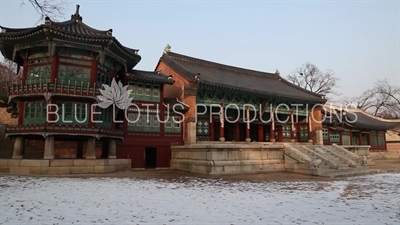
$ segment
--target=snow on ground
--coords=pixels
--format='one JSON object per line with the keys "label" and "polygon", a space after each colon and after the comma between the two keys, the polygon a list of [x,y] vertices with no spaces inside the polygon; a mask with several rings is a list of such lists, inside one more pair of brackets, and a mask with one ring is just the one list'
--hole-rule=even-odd
{"label": "snow on ground", "polygon": [[345,179],[337,181],[287,182],[235,182],[223,180],[193,178],[188,181],[141,180],[133,178],[67,178],[0,176],[0,224],[158,224],[322,224],[400,224],[400,173],[396,174],[379,174]]}

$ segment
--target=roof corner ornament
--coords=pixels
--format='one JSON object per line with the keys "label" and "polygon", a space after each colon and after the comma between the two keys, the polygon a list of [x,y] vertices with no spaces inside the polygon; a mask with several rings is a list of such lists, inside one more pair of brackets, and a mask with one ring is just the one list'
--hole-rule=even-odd
{"label": "roof corner ornament", "polygon": [[112,34],[113,30],[111,29],[110,28],[107,32],[107,36],[112,36]]}
{"label": "roof corner ornament", "polygon": [[52,25],[52,22],[48,16],[46,16],[45,19],[45,25]]}
{"label": "roof corner ornament", "polygon": [[166,53],[170,52],[171,47],[168,43],[167,45],[164,49],[164,53]]}
{"label": "roof corner ornament", "polygon": [[199,73],[198,72],[195,76],[195,80],[198,81],[200,80],[201,74]]}
{"label": "roof corner ornament", "polygon": [[71,15],[71,20],[76,20],[77,22],[80,21],[82,22],[82,18],[83,19],[81,15],[80,17],[79,11],[80,5],[76,5],[76,10],[75,14]]}
{"label": "roof corner ornament", "polygon": [[279,76],[280,76],[280,73],[278,69],[277,68],[275,74]]}

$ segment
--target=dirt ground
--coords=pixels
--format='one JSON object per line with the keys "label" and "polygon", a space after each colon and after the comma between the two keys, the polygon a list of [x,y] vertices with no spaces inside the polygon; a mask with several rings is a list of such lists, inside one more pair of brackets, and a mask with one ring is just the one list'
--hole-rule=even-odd
{"label": "dirt ground", "polygon": [[[98,177],[123,178],[148,179],[160,179],[170,181],[180,181],[180,182],[197,178],[210,179],[218,179],[234,181],[246,181],[255,182],[266,181],[277,182],[310,181],[326,181],[343,179],[343,177],[335,178],[322,177],[281,172],[262,173],[256,174],[232,175],[211,175],[187,172],[168,169],[148,169],[144,170],[133,170],[104,174],[67,175],[59,175],[56,177],[85,177],[83,178]],[[398,159],[391,159],[373,160],[373,165],[369,165],[371,169],[378,169],[382,172],[395,172],[400,173],[400,158]]]}

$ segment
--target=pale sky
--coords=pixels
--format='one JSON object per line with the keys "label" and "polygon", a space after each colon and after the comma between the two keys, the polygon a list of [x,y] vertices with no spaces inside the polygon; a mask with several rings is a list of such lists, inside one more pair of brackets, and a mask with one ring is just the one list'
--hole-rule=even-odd
{"label": "pale sky", "polygon": [[[357,96],[372,86],[375,81],[386,78],[394,85],[400,86],[400,1],[236,1],[151,1],[139,1],[129,0],[103,1],[85,0],[81,1],[69,0],[63,21],[68,20],[75,11],[75,5],[80,4],[80,13],[83,18],[83,22],[92,27],[101,30],[113,29],[113,35],[125,46],[138,49],[143,60],[134,68],[153,71],[165,47],[169,43],[173,52],[230,65],[240,67],[274,73],[277,68],[284,77],[307,61],[316,65],[323,70],[331,68],[340,79],[338,91],[343,94],[335,99]],[[38,15],[27,0],[25,5],[21,6],[21,0],[0,0],[0,25],[7,27],[29,27],[38,25]]]}

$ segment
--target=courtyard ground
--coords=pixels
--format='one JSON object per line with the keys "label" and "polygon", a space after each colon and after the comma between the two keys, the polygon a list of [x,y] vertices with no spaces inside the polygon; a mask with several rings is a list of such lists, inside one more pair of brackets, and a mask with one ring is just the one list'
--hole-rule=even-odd
{"label": "courtyard ground", "polygon": [[375,160],[375,165],[371,166],[388,172],[372,175],[344,178],[325,178],[286,173],[278,173],[226,176],[210,176],[179,171],[163,170],[132,171],[102,175],[91,175],[55,177],[43,176],[22,176],[0,175],[0,224],[167,224],[368,224],[400,224],[400,218],[400,166],[400,160]]}

